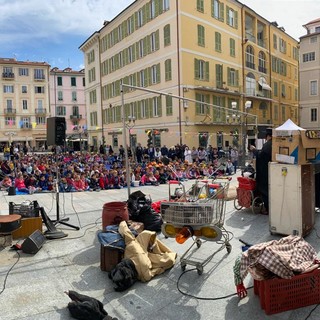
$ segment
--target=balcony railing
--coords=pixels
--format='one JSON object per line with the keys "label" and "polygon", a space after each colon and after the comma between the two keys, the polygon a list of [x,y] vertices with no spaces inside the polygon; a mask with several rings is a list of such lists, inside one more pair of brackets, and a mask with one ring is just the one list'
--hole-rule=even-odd
{"label": "balcony railing", "polygon": [[32,128],[32,124],[30,123],[23,123],[20,128],[24,130],[31,130]]}
{"label": "balcony railing", "polygon": [[265,67],[259,66],[258,67],[259,72],[265,73],[266,74],[267,73],[267,69]]}
{"label": "balcony railing", "polygon": [[5,72],[3,73],[2,74],[2,78],[5,79],[14,79],[14,73],[9,72]]}
{"label": "balcony railing", "polygon": [[246,67],[253,69],[255,69],[255,64],[249,61],[246,61]]}
{"label": "balcony railing", "polygon": [[78,120],[82,119],[82,115],[80,114],[76,115],[70,115],[70,119],[73,120]]}
{"label": "balcony railing", "polygon": [[14,108],[5,108],[4,111],[5,114],[16,114],[16,109]]}
{"label": "balcony railing", "polygon": [[42,114],[46,114],[47,112],[46,113],[46,108],[36,108],[35,110],[35,114],[39,114],[37,115]]}
{"label": "balcony railing", "polygon": [[38,81],[42,81],[45,80],[45,75],[36,75],[38,76],[34,76],[34,80]]}

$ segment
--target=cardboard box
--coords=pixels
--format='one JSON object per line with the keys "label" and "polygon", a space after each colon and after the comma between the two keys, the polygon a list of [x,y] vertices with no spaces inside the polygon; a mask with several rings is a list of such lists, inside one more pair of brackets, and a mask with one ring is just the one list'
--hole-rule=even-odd
{"label": "cardboard box", "polygon": [[320,163],[320,130],[306,130],[302,131],[292,131],[290,135],[280,135],[274,134],[272,138],[272,161],[285,163],[301,165],[311,163]]}
{"label": "cardboard box", "polygon": [[38,230],[42,232],[42,218],[40,217],[35,217],[31,218],[22,218],[21,221],[21,228],[18,229],[12,232],[12,235],[13,239],[24,238],[25,238],[31,235],[34,231]]}

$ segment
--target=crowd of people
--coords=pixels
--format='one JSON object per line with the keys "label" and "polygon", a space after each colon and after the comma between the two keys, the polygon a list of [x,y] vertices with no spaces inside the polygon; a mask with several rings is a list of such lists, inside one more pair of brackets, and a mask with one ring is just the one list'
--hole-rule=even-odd
{"label": "crowd of people", "polygon": [[[59,149],[54,148],[51,152],[45,154],[37,153],[16,152],[10,157],[5,156],[0,165],[1,171],[0,188],[7,191],[10,187],[15,187],[16,191],[23,193],[50,192],[70,192],[95,191],[124,188],[127,184],[127,176],[125,162],[125,151],[122,145],[116,154],[109,145],[100,147],[98,153],[63,152]],[[197,148],[184,145],[179,145],[169,148],[165,146],[159,148],[151,146],[145,149],[139,142],[133,153],[128,148],[128,155],[130,160],[129,169],[130,184],[134,186],[139,185],[154,185],[165,184],[169,180],[177,180],[196,179],[202,177],[211,177],[222,174],[233,174],[237,170],[238,154],[236,148],[230,148],[228,154],[210,146],[206,149],[202,147]]]}

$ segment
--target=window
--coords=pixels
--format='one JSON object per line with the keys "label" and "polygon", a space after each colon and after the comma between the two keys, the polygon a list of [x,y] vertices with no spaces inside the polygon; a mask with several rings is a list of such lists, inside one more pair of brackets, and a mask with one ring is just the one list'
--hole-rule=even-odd
{"label": "window", "polygon": [[157,81],[157,66],[155,65],[154,64],[151,68],[151,80],[152,84],[155,84]]}
{"label": "window", "polygon": [[19,68],[19,76],[28,76],[29,75],[28,68]]}
{"label": "window", "polygon": [[3,70],[3,75],[4,77],[8,77],[13,78],[13,76],[14,76],[12,67],[4,67]]}
{"label": "window", "polygon": [[207,95],[196,93],[196,114],[199,115],[203,115],[207,114],[207,109],[208,107],[206,103],[209,103],[210,99],[209,100],[209,95]]}
{"label": "window", "polygon": [[220,52],[221,52],[221,34],[219,32],[215,32],[215,51]]}
{"label": "window", "polygon": [[144,55],[144,39],[141,39],[139,42],[139,58],[142,58]]}
{"label": "window", "polygon": [[246,94],[254,96],[255,94],[256,86],[256,82],[255,77],[251,72],[246,75]]}
{"label": "window", "polygon": [[224,21],[224,4],[219,0],[212,0],[211,15],[216,19],[221,20],[219,21]]}
{"label": "window", "polygon": [[314,80],[310,81],[310,95],[318,95],[318,85],[317,80]]}
{"label": "window", "polygon": [[92,112],[90,114],[90,125],[93,126],[97,126],[98,122],[98,118],[97,113],[96,111]]}
{"label": "window", "polygon": [[317,36],[313,36],[311,37],[310,38],[310,43],[317,43]]}
{"label": "window", "polygon": [[27,110],[28,108],[28,101],[26,100],[22,100],[22,108],[23,110]]}
{"label": "window", "polygon": [[235,11],[231,8],[227,6],[226,7],[226,21],[228,25],[234,28],[238,28],[238,15],[237,11]]}
{"label": "window", "polygon": [[13,101],[11,99],[7,99],[6,102],[7,109],[12,109],[13,107]]}
{"label": "window", "polygon": [[249,45],[248,47],[247,45],[246,51],[246,55],[245,53],[246,59],[246,67],[253,69],[255,69],[254,58],[254,51],[253,47]]}
{"label": "window", "polygon": [[128,62],[131,63],[134,61],[134,58],[133,51],[134,53],[133,46],[130,46],[128,49]]}
{"label": "window", "polygon": [[62,101],[63,99],[63,92],[62,91],[58,91],[58,101]]}
{"label": "window", "polygon": [[315,59],[315,52],[311,52],[303,54],[303,62],[305,62],[314,61]]}
{"label": "window", "polygon": [[21,120],[21,128],[32,128],[31,124],[30,117],[22,117]]}
{"label": "window", "polygon": [[[95,67],[93,67],[93,68],[89,70],[88,75],[89,79],[89,83],[95,81],[96,79],[95,71]],[[112,70],[114,70],[113,68]]]}
{"label": "window", "polygon": [[216,87],[218,88],[222,88],[223,86],[223,65],[217,64],[216,65],[216,69],[215,67],[216,75]]}
{"label": "window", "polygon": [[163,11],[165,11],[169,10],[169,0],[162,0],[162,5]]}
{"label": "window", "polygon": [[22,88],[22,93],[27,93],[27,86],[23,85]]}
{"label": "window", "polygon": [[66,114],[66,107],[64,106],[57,106],[56,111],[57,116],[65,116]]}
{"label": "window", "polygon": [[155,18],[155,0],[151,0],[150,3],[150,17],[151,19]]}
{"label": "window", "polygon": [[14,93],[14,86],[12,85],[4,85],[3,88],[3,92],[6,93]]}
{"label": "window", "polygon": [[142,119],[145,118],[146,118],[147,111],[146,108],[147,110],[146,105],[146,100],[141,100],[140,103],[140,115]]}
{"label": "window", "polygon": [[34,72],[34,79],[38,80],[42,80],[45,79],[44,70],[42,69],[35,69]]}
{"label": "window", "polygon": [[71,86],[76,86],[76,77],[71,77]]}
{"label": "window", "polygon": [[140,9],[137,14],[138,16],[138,27],[142,27],[144,22],[143,19],[143,11],[144,10]]}
{"label": "window", "polygon": [[165,81],[169,81],[172,80],[172,76],[171,63],[171,59],[167,59],[166,61],[165,59]]}
{"label": "window", "polygon": [[140,86],[143,87],[145,86],[145,81],[144,70],[141,70],[139,73]]}
{"label": "window", "polygon": [[77,116],[79,116],[79,107],[77,106],[73,106],[72,109],[72,115]]}
{"label": "window", "polygon": [[311,108],[310,111],[311,112],[310,117],[311,115],[310,120],[312,122],[317,122],[317,108]]}
{"label": "window", "polygon": [[259,61],[258,59],[259,64],[258,68],[260,72],[267,73],[266,66],[266,56],[264,52],[260,51],[259,54]]}
{"label": "window", "polygon": [[5,123],[6,127],[7,125],[11,126],[15,126],[16,124],[16,118],[14,117],[5,117]]}
{"label": "window", "polygon": [[258,45],[262,47],[266,47],[265,38],[265,28],[266,28],[265,24],[263,24],[259,22],[257,24],[257,37]]}
{"label": "window", "polygon": [[37,105],[38,109],[43,110],[43,100],[39,99],[38,101],[37,99]]}
{"label": "window", "polygon": [[152,100],[152,107],[153,117],[157,117],[159,116],[159,112],[158,97],[153,97]]}
{"label": "window", "polygon": [[164,25],[164,46],[167,46],[171,44],[170,33],[170,26],[168,23],[165,27]]}
{"label": "window", "polygon": [[204,10],[204,0],[197,0],[197,11],[202,12],[203,14]]}
{"label": "window", "polygon": [[62,86],[63,85],[62,76],[58,76],[57,79],[57,84],[58,86]]}
{"label": "window", "polygon": [[77,93],[78,92],[74,91],[72,93],[72,101],[77,101]]}
{"label": "window", "polygon": [[286,88],[285,84],[282,84],[281,87],[281,93],[282,97],[286,97]]}
{"label": "window", "polygon": [[286,53],[286,41],[281,38],[279,38],[279,48],[280,52],[285,53]]}
{"label": "window", "polygon": [[167,116],[171,116],[173,113],[173,100],[172,96],[166,96],[166,114]]}
{"label": "window", "polygon": [[152,52],[156,51],[157,47],[156,46],[156,32],[153,32],[150,36],[150,44],[151,52]]}
{"label": "window", "polygon": [[133,29],[133,16],[130,16],[127,20],[127,34],[130,35],[133,31],[134,27]]}
{"label": "window", "polygon": [[195,79],[209,81],[209,62],[201,60],[195,59]]}
{"label": "window", "polygon": [[46,118],[43,116],[37,116],[36,119],[36,124],[39,125],[45,125],[46,123]]}
{"label": "window", "polygon": [[236,53],[235,46],[235,40],[232,38],[231,37],[229,41],[230,49],[230,56],[235,57]]}
{"label": "window", "polygon": [[278,82],[274,82],[273,85],[273,92],[274,96],[276,96],[277,98],[278,94]]}
{"label": "window", "polygon": [[89,92],[89,101],[90,105],[97,103],[97,101],[96,90],[93,90]]}
{"label": "window", "polygon": [[227,70],[228,76],[228,85],[231,86],[238,86],[238,82],[239,72],[233,68],[229,68],[229,66]]}
{"label": "window", "polygon": [[278,43],[277,35],[274,34],[273,37],[273,48],[276,49],[277,49],[277,41]]}
{"label": "window", "polygon": [[199,46],[203,46],[204,48],[205,44],[205,29],[202,25],[198,25],[197,27],[198,33],[198,44]]}
{"label": "window", "polygon": [[95,61],[95,56],[94,52],[95,54],[94,50],[91,50],[87,55],[87,60],[88,64],[89,64]]}

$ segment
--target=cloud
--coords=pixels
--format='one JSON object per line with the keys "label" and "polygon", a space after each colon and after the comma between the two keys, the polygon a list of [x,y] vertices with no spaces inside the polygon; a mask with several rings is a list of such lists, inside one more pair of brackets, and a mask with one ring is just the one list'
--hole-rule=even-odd
{"label": "cloud", "polygon": [[77,36],[81,35],[85,37],[89,37],[93,33],[101,28],[104,20],[110,20],[125,8],[134,1],[124,0],[109,1],[103,0],[9,0],[0,0],[0,42],[2,46],[13,40],[12,36],[14,36],[14,41],[32,41],[39,39],[50,38],[56,42],[60,35],[71,34]]}

